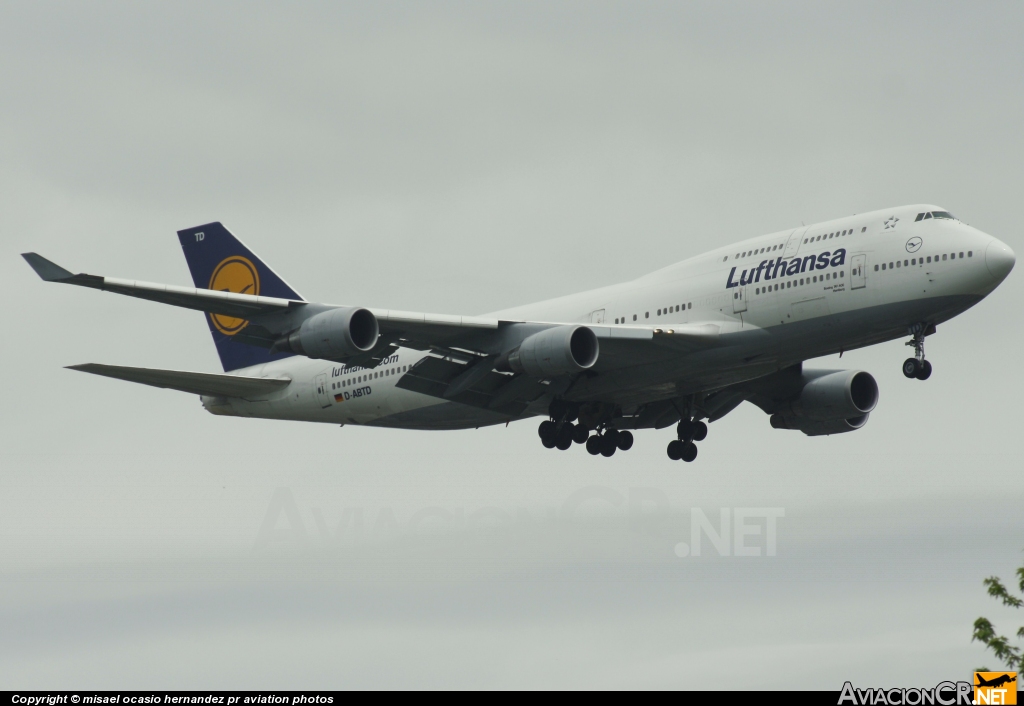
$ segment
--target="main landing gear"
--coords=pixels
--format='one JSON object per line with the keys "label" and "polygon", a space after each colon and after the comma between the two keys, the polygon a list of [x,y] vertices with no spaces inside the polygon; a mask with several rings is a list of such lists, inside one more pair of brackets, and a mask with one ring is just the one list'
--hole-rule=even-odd
{"label": "main landing gear", "polygon": [[925,380],[929,378],[932,372],[932,364],[925,359],[924,346],[925,337],[929,333],[934,332],[934,327],[930,327],[925,324],[916,324],[909,329],[912,339],[905,344],[914,348],[915,356],[905,360],[902,367],[903,373],[907,378]]}
{"label": "main landing gear", "polygon": [[627,451],[632,447],[634,439],[632,433],[626,430],[606,429],[603,433],[599,432],[586,440],[586,450],[592,455],[601,455],[605,457],[611,457],[618,450]]}
{"label": "main landing gear", "polygon": [[668,443],[667,454],[670,459],[688,462],[694,461],[698,453],[695,441],[701,441],[706,438],[708,429],[706,424],[702,421],[692,421],[684,418],[676,427],[678,439]]}
{"label": "main landing gear", "polygon": [[611,428],[600,428],[592,436],[590,428],[582,423],[575,423],[579,415],[578,406],[562,400],[554,400],[549,409],[550,419],[539,424],[538,433],[545,448],[556,448],[567,451],[573,444],[585,444],[588,452],[592,455],[612,456],[616,450],[628,451],[633,445],[633,436],[631,432],[618,430]]}

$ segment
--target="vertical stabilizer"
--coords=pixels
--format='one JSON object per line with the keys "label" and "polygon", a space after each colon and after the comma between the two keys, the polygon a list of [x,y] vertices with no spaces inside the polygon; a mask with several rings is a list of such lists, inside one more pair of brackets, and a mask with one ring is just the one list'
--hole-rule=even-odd
{"label": "vertical stabilizer", "polygon": [[[196,288],[289,299],[302,301],[302,297],[219,222],[215,222],[179,231],[178,236]],[[293,355],[289,353],[271,353],[267,348],[248,344],[245,330],[249,325],[249,321],[218,314],[207,314],[207,321],[225,372],[256,365]]]}

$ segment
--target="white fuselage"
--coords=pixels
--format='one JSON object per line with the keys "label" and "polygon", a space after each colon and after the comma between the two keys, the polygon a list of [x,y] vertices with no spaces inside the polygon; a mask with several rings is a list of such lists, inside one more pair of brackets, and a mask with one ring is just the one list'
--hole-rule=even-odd
{"label": "white fuselage", "polygon": [[[645,364],[610,371],[574,388],[576,396],[634,405],[683,394],[720,388],[764,375],[809,358],[906,336],[908,327],[918,323],[938,324],[964,311],[990,293],[1013,267],[1013,252],[1000,241],[955,219],[936,218],[914,221],[919,213],[942,212],[937,206],[917,205],[864,214],[756,237],[688,259],[632,281],[489,314],[499,319],[667,328],[684,324],[715,323],[721,330],[720,343],[712,350],[656,365]],[[340,364],[297,356],[235,372],[245,376],[290,378],[289,386],[263,399],[202,397],[205,408],[216,414],[413,428],[468,428],[507,421],[508,417],[396,387],[403,373],[428,353],[402,348],[374,370],[348,368]],[[529,408],[521,417],[542,413],[545,407]]]}

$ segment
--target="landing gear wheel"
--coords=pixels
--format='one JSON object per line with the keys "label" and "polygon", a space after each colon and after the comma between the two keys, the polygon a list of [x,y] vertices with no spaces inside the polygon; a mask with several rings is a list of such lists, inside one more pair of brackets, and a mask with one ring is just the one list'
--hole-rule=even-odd
{"label": "landing gear wheel", "polygon": [[921,362],[914,358],[909,358],[904,361],[902,368],[903,372],[906,378],[913,379],[919,376],[922,367]]}
{"label": "landing gear wheel", "polygon": [[556,439],[554,435],[545,437],[541,439],[544,447],[550,449],[555,448],[556,444]]}
{"label": "landing gear wheel", "polygon": [[707,437],[708,429],[707,424],[701,421],[697,421],[692,423],[693,435],[693,441],[702,441]]}
{"label": "landing gear wheel", "polygon": [[572,446],[573,440],[573,428],[569,425],[563,425],[558,432],[556,439],[556,447],[560,450],[567,450]]}
{"label": "landing gear wheel", "polygon": [[932,366],[930,362],[926,360],[920,362],[919,369],[915,377],[920,380],[927,380],[930,376],[932,372]]}
{"label": "landing gear wheel", "polygon": [[589,437],[589,430],[581,424],[578,424],[573,427],[573,441],[578,444],[586,443]]}
{"label": "landing gear wheel", "polygon": [[632,433],[628,431],[620,431],[616,441],[618,448],[623,451],[627,451],[632,447],[634,440]]}
{"label": "landing gear wheel", "polygon": [[605,457],[611,457],[617,450],[614,440],[607,435],[598,438],[602,439],[600,454]]}
{"label": "landing gear wheel", "polygon": [[555,423],[551,421],[543,421],[538,428],[538,434],[542,440],[549,437],[553,438],[557,429],[557,427]]}
{"label": "landing gear wheel", "polygon": [[680,440],[672,440],[667,447],[667,455],[672,460],[679,460],[682,458],[683,444]]}
{"label": "landing gear wheel", "polygon": [[678,423],[676,431],[678,439],[685,440],[690,438],[694,431],[693,423],[686,419]]}
{"label": "landing gear wheel", "polygon": [[594,435],[588,438],[586,442],[586,450],[592,455],[597,455],[601,453],[601,437]]}
{"label": "landing gear wheel", "polygon": [[693,442],[682,443],[681,459],[686,462],[692,462],[697,456],[697,447]]}

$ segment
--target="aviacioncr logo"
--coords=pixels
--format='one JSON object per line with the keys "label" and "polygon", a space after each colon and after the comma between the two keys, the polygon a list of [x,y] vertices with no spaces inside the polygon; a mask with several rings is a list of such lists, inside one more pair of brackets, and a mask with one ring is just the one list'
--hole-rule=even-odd
{"label": "aviacioncr logo", "polygon": [[[220,291],[251,295],[255,296],[259,294],[260,286],[259,277],[256,267],[247,258],[240,256],[232,256],[218,263],[210,279],[209,290]],[[223,315],[210,313],[210,318],[215,328],[221,333],[231,336],[236,334],[248,325],[248,320]]]}

